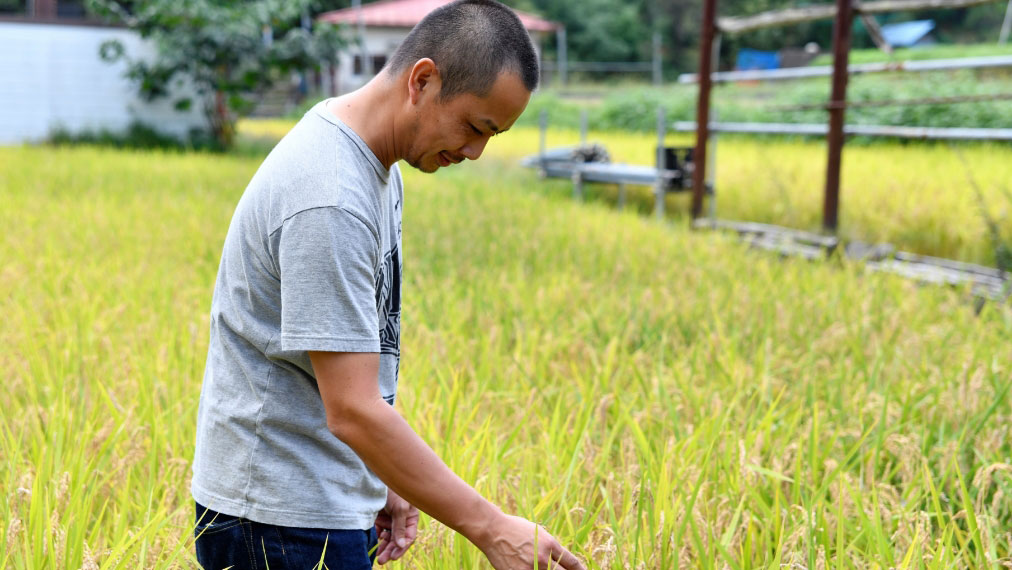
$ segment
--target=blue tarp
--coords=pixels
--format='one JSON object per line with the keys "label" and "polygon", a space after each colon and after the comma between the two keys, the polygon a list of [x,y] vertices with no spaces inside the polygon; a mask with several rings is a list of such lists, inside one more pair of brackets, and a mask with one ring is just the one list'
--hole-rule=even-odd
{"label": "blue tarp", "polygon": [[778,53],[774,51],[765,51],[746,48],[742,48],[738,51],[735,65],[737,70],[763,70],[776,69],[780,68],[780,57]]}
{"label": "blue tarp", "polygon": [[909,47],[914,45],[932,31],[935,27],[935,22],[932,20],[919,20],[900,23],[883,25],[881,28],[885,40],[893,47]]}

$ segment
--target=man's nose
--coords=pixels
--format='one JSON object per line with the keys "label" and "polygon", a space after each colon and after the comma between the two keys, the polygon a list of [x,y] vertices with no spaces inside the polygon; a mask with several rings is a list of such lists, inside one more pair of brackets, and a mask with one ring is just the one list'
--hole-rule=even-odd
{"label": "man's nose", "polygon": [[460,149],[460,154],[471,160],[477,160],[481,155],[485,147],[489,140],[489,136],[482,136],[471,140]]}

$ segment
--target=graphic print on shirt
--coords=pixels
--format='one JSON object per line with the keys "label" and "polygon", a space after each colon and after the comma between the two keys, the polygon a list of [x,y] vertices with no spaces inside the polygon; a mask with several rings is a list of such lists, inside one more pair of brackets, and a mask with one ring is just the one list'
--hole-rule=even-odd
{"label": "graphic print on shirt", "polygon": [[385,255],[376,283],[376,296],[377,310],[381,326],[380,333],[380,353],[399,357],[400,311],[400,270],[399,255],[397,249],[393,249]]}

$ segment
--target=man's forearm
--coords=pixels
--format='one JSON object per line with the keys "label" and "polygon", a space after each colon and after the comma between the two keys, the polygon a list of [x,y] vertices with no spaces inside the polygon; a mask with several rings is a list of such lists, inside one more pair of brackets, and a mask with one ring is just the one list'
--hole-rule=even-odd
{"label": "man's forearm", "polygon": [[380,355],[373,353],[343,353],[309,352],[327,415],[328,427],[333,434],[352,448],[370,469],[398,495],[467,538],[481,550],[495,569],[527,569],[534,565],[542,569],[554,565],[566,570],[584,570],[582,563],[545,530],[525,519],[504,514],[499,508],[487,501],[453,472],[411,428],[395,409],[379,396],[377,382]]}
{"label": "man's forearm", "polygon": [[354,450],[369,468],[400,496],[434,518],[463,535],[481,549],[490,538],[495,522],[503,513],[454,473],[417,434],[397,411],[379,397],[361,406],[342,406],[342,414],[330,422],[331,432]]}

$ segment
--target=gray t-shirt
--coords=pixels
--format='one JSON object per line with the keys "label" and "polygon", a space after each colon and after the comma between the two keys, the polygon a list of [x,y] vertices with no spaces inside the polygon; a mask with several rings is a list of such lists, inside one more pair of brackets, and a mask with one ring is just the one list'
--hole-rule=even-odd
{"label": "gray t-shirt", "polygon": [[388,172],[362,139],[327,110],[323,101],[306,114],[265,159],[239,201],[227,233],[211,306],[210,340],[198,415],[192,490],[195,500],[213,510],[274,525],[334,529],[368,529],[386,500],[386,488],[352,450],[328,431],[325,411],[307,351],[380,352],[379,389],[383,397],[392,405],[396,394],[399,359],[402,181],[396,164]]}

